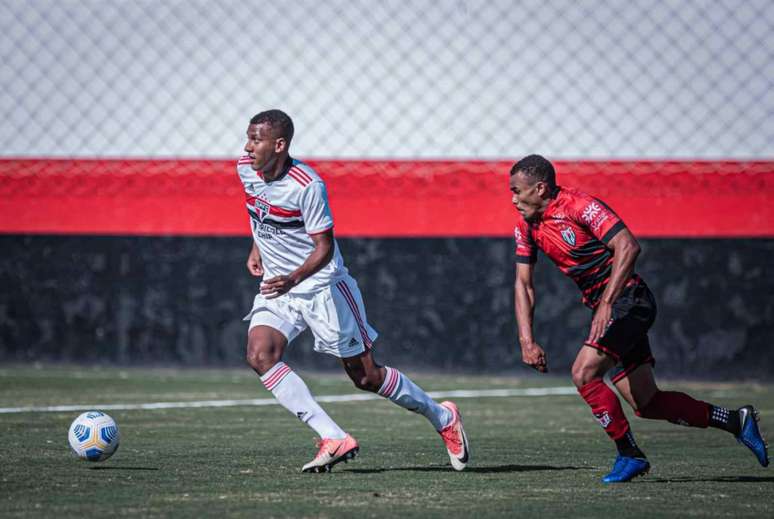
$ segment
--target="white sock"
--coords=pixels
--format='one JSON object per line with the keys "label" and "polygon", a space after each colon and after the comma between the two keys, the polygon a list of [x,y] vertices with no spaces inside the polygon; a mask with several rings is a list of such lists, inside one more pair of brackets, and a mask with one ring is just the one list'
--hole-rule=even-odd
{"label": "white sock", "polygon": [[385,366],[386,373],[384,381],[377,394],[387,398],[396,404],[406,409],[423,415],[431,422],[438,432],[452,421],[452,412],[437,403],[407,377],[398,370]]}
{"label": "white sock", "polygon": [[304,381],[283,362],[278,362],[260,378],[266,388],[271,391],[280,404],[317,432],[321,438],[342,439],[346,437],[346,433],[333,421],[314,399]]}

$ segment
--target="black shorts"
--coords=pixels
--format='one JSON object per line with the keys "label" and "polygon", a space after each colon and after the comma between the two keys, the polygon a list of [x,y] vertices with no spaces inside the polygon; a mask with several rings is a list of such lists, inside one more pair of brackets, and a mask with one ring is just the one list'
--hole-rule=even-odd
{"label": "black shorts", "polygon": [[589,346],[593,347],[609,355],[615,359],[617,364],[609,373],[611,381],[615,383],[639,366],[648,363],[655,366],[655,360],[651,352],[647,333],[655,320],[657,312],[657,308],[654,296],[642,279],[638,279],[626,286],[617,300],[613,303],[611,323],[597,343],[585,343]]}

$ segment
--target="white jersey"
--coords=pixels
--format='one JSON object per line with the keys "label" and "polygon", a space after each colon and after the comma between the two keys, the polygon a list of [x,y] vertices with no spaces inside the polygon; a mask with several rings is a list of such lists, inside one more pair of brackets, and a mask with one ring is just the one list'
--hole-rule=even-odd
{"label": "white jersey", "polygon": [[[314,244],[310,236],[327,231],[333,227],[333,219],[330,211],[325,185],[317,173],[308,165],[293,158],[289,168],[276,180],[269,182],[264,181],[261,172],[256,172],[251,166],[251,159],[245,154],[238,160],[237,171],[244,187],[248,214],[254,239],[262,259],[265,280],[280,275],[287,275],[302,265],[313,251]],[[336,283],[346,276],[347,272],[337,244],[334,239],[334,252],[331,261],[319,271],[291,289],[289,293],[312,293]]]}

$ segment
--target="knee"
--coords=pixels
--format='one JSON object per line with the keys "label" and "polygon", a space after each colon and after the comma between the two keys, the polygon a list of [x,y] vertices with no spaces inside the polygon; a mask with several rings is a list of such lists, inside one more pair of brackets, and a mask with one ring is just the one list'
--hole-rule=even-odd
{"label": "knee", "polygon": [[358,389],[374,393],[377,393],[382,384],[382,378],[380,375],[379,370],[375,370],[375,372],[369,373],[363,372],[351,377],[354,384]]}
{"label": "knee", "polygon": [[572,368],[571,374],[574,385],[579,389],[595,379],[600,378],[600,374],[597,366],[584,363],[576,362]]}
{"label": "knee", "polygon": [[246,358],[247,364],[260,375],[264,374],[272,367],[281,360],[279,348],[274,347],[270,341],[256,340],[252,340],[248,342]]}
{"label": "knee", "polygon": [[[654,409],[657,405],[658,396],[661,391],[657,388],[653,392],[642,395],[636,395],[634,406],[634,412],[636,416],[643,418],[655,418],[658,414]],[[651,407],[651,403],[656,403],[655,406]]]}

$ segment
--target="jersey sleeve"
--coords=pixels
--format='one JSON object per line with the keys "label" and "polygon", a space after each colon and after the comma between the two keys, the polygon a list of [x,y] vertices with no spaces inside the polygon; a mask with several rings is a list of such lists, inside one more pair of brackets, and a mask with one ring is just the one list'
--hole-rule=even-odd
{"label": "jersey sleeve", "polygon": [[587,228],[592,233],[594,237],[606,244],[619,232],[626,227],[624,223],[614,211],[602,201],[590,196],[581,199],[581,203],[578,208],[578,212],[577,216],[580,223]]}
{"label": "jersey sleeve", "polygon": [[333,220],[328,201],[327,191],[323,182],[316,181],[305,187],[301,195],[300,202],[300,210],[304,221],[306,232],[311,235],[323,232],[333,227]]}
{"label": "jersey sleeve", "polygon": [[515,258],[517,263],[535,264],[537,260],[537,248],[533,240],[532,240],[528,225],[522,218],[520,218],[514,230],[515,242]]}

